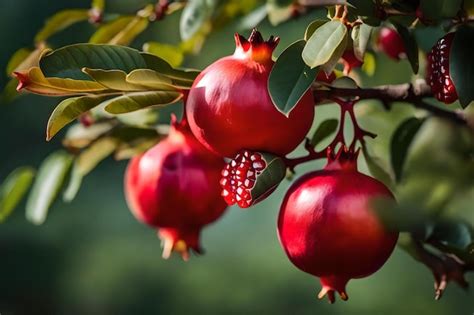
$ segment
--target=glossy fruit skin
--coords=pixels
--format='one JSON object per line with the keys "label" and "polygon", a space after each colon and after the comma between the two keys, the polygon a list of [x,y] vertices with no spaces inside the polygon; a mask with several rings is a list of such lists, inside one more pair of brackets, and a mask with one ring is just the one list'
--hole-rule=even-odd
{"label": "glossy fruit skin", "polygon": [[351,279],[367,277],[381,268],[391,254],[398,239],[398,233],[387,231],[372,210],[371,202],[374,197],[394,198],[390,191],[379,181],[358,172],[354,161],[340,161],[336,160],[329,163],[325,169],[304,175],[291,186],[284,199],[278,219],[278,233],[280,242],[291,262],[301,270],[320,278],[323,288],[319,296],[321,298],[327,294],[332,303],[334,299],[334,291],[338,292],[344,301],[348,298],[344,285]]}
{"label": "glossy fruit skin", "polygon": [[188,256],[188,248],[200,253],[199,238],[200,229],[217,219],[225,212],[226,204],[220,195],[221,191],[219,183],[221,170],[225,164],[223,159],[205,149],[193,136],[186,123],[179,124],[174,122],[167,138],[163,140],[143,154],[132,159],[127,168],[125,179],[125,192],[127,201],[134,216],[140,221],[158,229],[160,237],[165,241],[164,257],[167,258],[172,250],[180,251],[186,260]]}
{"label": "glossy fruit skin", "polygon": [[379,35],[377,39],[377,48],[383,52],[392,59],[398,61],[406,56],[405,46],[403,40],[397,31],[388,27],[384,27],[380,29]]}
{"label": "glossy fruit skin", "polygon": [[457,92],[451,77],[449,65],[450,59],[450,51],[454,37],[454,33],[449,33],[438,41],[427,56],[427,82],[431,87],[433,93],[438,100],[447,104],[455,102],[458,98]]}
{"label": "glossy fruit skin", "polygon": [[267,90],[267,85],[270,72],[274,63],[271,58],[273,50],[278,41],[274,39],[264,42],[260,34],[253,32],[248,41],[236,34],[236,49],[233,55],[218,60],[205,69],[196,79],[189,94],[187,106],[187,115],[191,129],[198,140],[211,150],[223,156],[231,158],[237,155],[243,149],[254,151],[267,152],[282,156],[292,151],[301,143],[311,127],[314,116],[314,102],[311,91],[306,92],[288,117],[276,109]]}

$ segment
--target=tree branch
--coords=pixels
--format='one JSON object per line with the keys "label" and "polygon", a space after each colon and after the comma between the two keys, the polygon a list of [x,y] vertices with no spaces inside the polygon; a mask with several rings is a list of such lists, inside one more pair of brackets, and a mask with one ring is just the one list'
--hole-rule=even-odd
{"label": "tree branch", "polygon": [[320,89],[316,86],[313,86],[313,93],[316,104],[324,100],[333,99],[339,97],[355,97],[359,100],[368,99],[373,99],[380,100],[388,110],[393,102],[398,102],[409,103],[418,108],[428,111],[434,115],[440,117],[450,120],[458,124],[469,126],[468,122],[461,111],[450,111],[428,104],[422,100],[426,97],[433,97],[430,86],[425,83],[415,85],[407,83],[406,84],[388,85],[365,89],[359,88],[335,88],[331,87],[325,90]]}

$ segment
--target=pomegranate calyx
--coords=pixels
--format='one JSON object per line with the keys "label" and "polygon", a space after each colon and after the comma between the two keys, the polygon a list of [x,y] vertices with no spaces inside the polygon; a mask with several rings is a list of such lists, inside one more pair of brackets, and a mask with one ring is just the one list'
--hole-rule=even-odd
{"label": "pomegranate calyx", "polygon": [[271,60],[273,51],[279,43],[280,39],[279,37],[270,36],[268,40],[264,40],[260,32],[255,28],[254,28],[251,33],[248,40],[240,34],[236,33],[235,36],[236,48],[234,56],[242,58],[249,58],[257,62],[263,63]]}
{"label": "pomegranate calyx", "polygon": [[322,288],[318,295],[318,298],[321,299],[327,296],[332,305],[335,301],[335,292],[337,292],[343,301],[348,301],[348,296],[345,287],[349,279],[333,276],[326,277],[321,277],[320,280]]}
{"label": "pomegranate calyx", "polygon": [[331,147],[328,147],[327,152],[327,164],[325,167],[326,170],[340,170],[357,171],[357,160],[360,150],[359,148],[355,151],[346,147],[347,146],[343,146],[338,150],[336,154]]}
{"label": "pomegranate calyx", "polygon": [[259,152],[252,152],[247,150],[243,150],[233,159],[226,165],[222,172],[222,178],[220,182],[222,189],[222,195],[228,205],[232,205],[236,204],[242,208],[247,208],[263,200],[271,194],[285,177],[286,173],[286,166],[283,160],[279,157],[272,154]]}
{"label": "pomegranate calyx", "polygon": [[171,255],[173,251],[179,253],[184,261],[188,261],[190,256],[189,253],[190,250],[197,254],[202,254],[203,250],[200,246],[199,242],[199,238],[200,230],[195,228],[182,229],[172,228],[160,228],[158,231],[158,235],[162,242],[163,246],[163,250],[162,257],[167,260]]}
{"label": "pomegranate calyx", "polygon": [[28,74],[28,72],[21,72],[17,71],[19,72],[14,72],[13,74],[18,80],[18,84],[16,89],[18,92],[25,88],[30,84],[30,80]]}

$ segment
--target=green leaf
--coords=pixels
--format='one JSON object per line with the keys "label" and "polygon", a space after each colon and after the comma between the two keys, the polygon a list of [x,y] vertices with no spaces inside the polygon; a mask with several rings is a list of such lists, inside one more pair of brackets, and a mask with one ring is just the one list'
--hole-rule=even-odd
{"label": "green leaf", "polygon": [[157,72],[153,70],[145,69],[139,69],[133,71],[126,76],[126,81],[129,83],[146,87],[149,89],[157,90],[170,91],[177,91],[177,87],[178,88],[182,87],[180,85],[176,85],[170,78]]}
{"label": "green leaf", "polygon": [[361,67],[362,71],[366,73],[367,75],[371,77],[375,74],[376,66],[376,62],[374,54],[373,54],[370,52],[366,52],[364,57],[364,61]]}
{"label": "green leaf", "polygon": [[[131,83],[126,81],[127,75],[124,71],[118,70],[105,70],[84,68],[83,71],[95,81],[108,88],[112,90],[128,92],[133,91],[144,91],[148,89],[144,86],[139,85]],[[171,83],[171,80],[168,81]]]}
{"label": "green leaf", "polygon": [[464,109],[466,107],[474,100],[474,90],[471,83],[474,82],[474,28],[466,26],[458,29],[458,30],[455,34],[452,45],[449,60],[450,74],[456,89],[460,103]]}
{"label": "green leaf", "polygon": [[402,39],[406,50],[407,57],[414,73],[417,74],[419,69],[419,52],[418,45],[412,32],[406,27],[402,25],[397,23],[393,23]]}
{"label": "green leaf", "polygon": [[200,73],[199,71],[190,69],[183,70],[181,69],[175,69],[167,62],[161,58],[151,54],[145,53],[141,53],[141,55],[145,61],[148,69],[154,70],[160,74],[165,75],[173,80],[173,85],[178,86],[182,88],[190,88],[192,85],[195,79]]}
{"label": "green leaf", "polygon": [[373,28],[370,26],[366,24],[362,24],[355,26],[352,30],[351,35],[353,42],[353,48],[355,56],[360,60],[363,61],[367,47]]}
{"label": "green leaf", "polygon": [[462,7],[462,0],[421,0],[420,4],[420,8],[423,13],[423,16],[428,19],[432,19],[437,20],[443,18],[451,18],[456,16],[458,12]]}
{"label": "green leaf", "polygon": [[347,36],[347,27],[339,21],[329,21],[318,28],[308,40],[302,52],[302,57],[306,64],[312,68],[322,65],[329,61],[341,43]]}
{"label": "green leaf", "polygon": [[424,123],[425,119],[420,119],[413,117],[408,119],[401,123],[394,133],[391,140],[390,149],[391,163],[397,182],[400,182],[402,176],[404,164],[408,153],[409,148],[412,142],[418,131]]}
{"label": "green leaf", "polygon": [[388,171],[386,171],[384,167],[382,165],[382,161],[380,161],[380,158],[373,156],[370,154],[366,145],[362,145],[362,150],[368,169],[372,175],[383,183],[388,187],[392,188],[394,186],[393,183],[392,178]]}
{"label": "green leaf", "polygon": [[173,91],[154,91],[150,92],[143,92],[129,93],[119,97],[110,100],[105,103],[105,110],[112,114],[119,114],[131,112],[152,106],[161,106],[168,105],[174,103],[178,101],[183,97],[182,93]]}
{"label": "green leaf", "polygon": [[333,132],[337,130],[338,124],[338,120],[336,119],[327,119],[320,124],[317,129],[314,133],[311,139],[311,144],[314,148],[315,147],[323,140],[333,133]]}
{"label": "green leaf", "polygon": [[188,2],[183,11],[181,16],[179,29],[181,38],[183,41],[188,40],[193,37],[194,34],[196,34],[210,17],[212,15],[213,7],[208,1],[204,0],[194,0]]}
{"label": "green leaf", "polygon": [[97,122],[90,126],[86,127],[79,123],[74,124],[68,129],[64,138],[62,142],[63,146],[72,151],[76,151],[83,149],[87,147],[94,141],[100,137],[111,131],[116,125],[110,121],[104,122]]}
{"label": "green leaf", "polygon": [[143,49],[146,52],[152,54],[161,58],[168,62],[172,67],[180,67],[184,59],[184,54],[180,47],[175,46],[156,42],[148,42],[144,44]]}
{"label": "green leaf", "polygon": [[247,30],[257,26],[267,17],[267,9],[266,5],[261,5],[261,6],[257,8],[248,14],[243,17],[239,20],[237,28],[239,31],[242,30]]}
{"label": "green leaf", "polygon": [[330,58],[326,63],[321,66],[321,69],[328,75],[332,72],[343,55],[347,48],[349,39],[349,35],[347,34],[346,34],[343,39]]}
{"label": "green leaf", "polygon": [[85,96],[79,97],[69,98],[63,101],[55,108],[48,121],[46,135],[46,140],[48,141],[52,139],[62,128],[71,122],[76,119],[82,114],[90,110],[104,101],[108,97],[100,96]]}
{"label": "green leaf", "polygon": [[5,221],[22,199],[28,190],[31,184],[35,174],[35,169],[28,167],[20,167],[11,172],[1,185],[0,188],[0,223]]}
{"label": "green leaf", "polygon": [[147,68],[147,64],[139,51],[128,47],[109,45],[87,44],[74,44],[53,51],[45,55],[40,61],[40,66],[46,77],[50,77],[69,78],[79,80],[86,80],[91,79],[81,70],[84,68],[108,70],[121,70],[127,73],[133,70]]}
{"label": "green leaf", "polygon": [[277,109],[288,117],[292,110],[303,96],[308,90],[315,79],[318,69],[316,68],[310,69],[301,58],[301,54],[305,46],[305,40],[300,40],[289,46],[280,56],[273,67],[268,80],[268,87],[271,98]]}
{"label": "green leaf", "polygon": [[90,43],[99,44],[104,44],[121,45],[126,46],[131,44],[135,39],[139,35],[147,28],[149,24],[149,20],[147,18],[136,16],[126,16],[124,17],[120,17],[104,25],[97,30],[92,36],[89,41]]}
{"label": "green leaf", "polygon": [[290,19],[292,16],[294,10],[290,3],[290,5],[283,6],[269,2],[267,2],[267,9],[268,19],[270,23],[272,26],[276,26]]}
{"label": "green leaf", "polygon": [[105,137],[97,140],[88,148],[83,151],[76,159],[74,163],[69,184],[63,195],[63,201],[70,202],[74,199],[78,192],[84,177],[88,174],[103,160],[114,152],[118,145],[118,140],[111,137]]}
{"label": "green leaf", "polygon": [[63,184],[72,162],[72,156],[64,151],[58,151],[48,156],[41,165],[26,204],[26,218],[34,224],[40,225],[45,222],[48,210],[56,198]]}
{"label": "green leaf", "polygon": [[319,27],[328,22],[328,20],[324,20],[320,19],[322,20],[316,20],[312,22],[307,26],[304,36],[304,40],[307,41]]}
{"label": "green leaf", "polygon": [[20,48],[22,49],[17,50],[10,59],[6,68],[6,72],[7,76],[10,76],[27,57],[33,52],[31,49],[25,48]]}
{"label": "green leaf", "polygon": [[54,15],[49,19],[47,21],[43,28],[39,31],[35,37],[35,42],[37,43],[42,42],[46,40],[51,36],[60,31],[70,26],[79,22],[87,20],[89,18],[89,14],[88,10],[84,9],[73,9],[69,10],[64,10],[59,12]]}

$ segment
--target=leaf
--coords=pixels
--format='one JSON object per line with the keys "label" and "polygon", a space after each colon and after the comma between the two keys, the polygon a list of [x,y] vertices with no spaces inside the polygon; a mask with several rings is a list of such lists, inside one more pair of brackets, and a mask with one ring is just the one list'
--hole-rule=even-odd
{"label": "leaf", "polygon": [[429,239],[438,241],[449,248],[460,250],[464,250],[468,248],[470,244],[474,242],[474,230],[466,224],[462,223],[445,222],[436,225]]}
{"label": "leaf", "polygon": [[69,98],[63,101],[55,108],[48,121],[46,135],[46,139],[47,141],[51,140],[53,136],[57,134],[62,128],[71,122],[76,119],[82,114],[90,110],[108,98],[104,96],[84,96],[82,97]]}
{"label": "leaf", "polygon": [[[32,50],[25,48],[18,50],[11,58],[8,64],[7,69],[7,75],[12,77],[14,72],[24,71],[28,70],[33,67],[39,67],[39,60],[42,55],[48,50],[44,44],[38,44],[38,47],[34,50]],[[25,53],[30,52],[27,54]]]}
{"label": "leaf", "polygon": [[204,24],[210,17],[212,14],[213,6],[209,6],[208,2],[205,0],[193,0],[188,2],[183,11],[181,16],[179,29],[181,38],[184,41],[190,39],[193,35],[197,33]]}
{"label": "leaf", "polygon": [[95,81],[108,88],[112,90],[129,92],[130,91],[144,91],[148,89],[144,86],[139,85],[131,83],[126,80],[127,75],[124,71],[118,70],[105,70],[84,68],[83,71]]}
{"label": "leaf", "polygon": [[392,188],[394,186],[391,175],[385,170],[379,158],[377,157],[372,156],[369,152],[366,145],[362,145],[362,151],[367,165],[370,172],[375,178],[379,180],[387,186],[387,187]]}
{"label": "leaf", "polygon": [[45,222],[48,210],[56,198],[63,184],[72,162],[72,156],[64,151],[57,151],[46,158],[41,165],[26,204],[26,218],[34,224],[40,225]]}
{"label": "leaf", "polygon": [[174,84],[170,78],[157,72],[153,70],[145,69],[139,69],[133,71],[126,76],[126,81],[129,83],[144,86],[149,89],[158,90],[164,90],[175,91],[178,89],[172,84]]}
{"label": "leaf", "polygon": [[393,23],[402,39],[406,50],[407,57],[409,61],[414,73],[417,74],[419,69],[419,52],[418,45],[412,32],[406,27],[402,25],[397,23]]}
{"label": "leaf", "polygon": [[326,63],[321,66],[321,69],[328,75],[332,72],[343,55],[347,48],[347,44],[349,40],[349,38],[348,34],[346,34],[343,39],[330,58]]}
{"label": "leaf", "polygon": [[190,69],[183,70],[179,69],[175,69],[167,62],[161,58],[151,54],[146,53],[142,53],[141,55],[145,61],[148,69],[153,70],[168,77],[172,79],[173,85],[178,86],[181,88],[190,88],[192,85],[195,79],[200,73],[199,71]]}
{"label": "leaf", "polygon": [[28,167],[20,167],[11,172],[1,185],[0,188],[0,223],[5,221],[15,208],[20,202],[28,190],[33,180],[35,173],[35,169]]}
{"label": "leaf", "polygon": [[408,152],[410,146],[414,138],[418,131],[424,123],[425,119],[420,119],[413,117],[408,119],[401,123],[394,133],[391,140],[390,149],[391,163],[397,182],[400,182],[401,178],[402,178],[403,168]]}
{"label": "leaf", "polygon": [[318,28],[308,40],[302,52],[302,57],[306,64],[312,68],[322,65],[329,61],[332,56],[341,43],[347,37],[347,27],[339,21],[329,21]]}
{"label": "leaf", "polygon": [[337,119],[327,119],[320,124],[317,129],[314,133],[311,140],[311,144],[314,148],[315,147],[323,140],[333,133],[333,132],[337,130],[338,124],[339,124]]}
{"label": "leaf", "polygon": [[267,9],[266,5],[261,5],[261,6],[257,8],[248,14],[241,18],[239,22],[238,23],[237,29],[240,30],[247,30],[257,26],[267,17]]}
{"label": "leaf", "polygon": [[454,37],[450,53],[449,64],[451,77],[455,86],[461,106],[465,109],[474,99],[474,90],[472,87],[472,82],[474,82],[474,28],[466,26],[458,29]]}
{"label": "leaf", "polygon": [[40,63],[40,67],[46,77],[50,77],[69,78],[79,80],[88,80],[89,78],[86,74],[82,72],[82,68],[109,70],[121,70],[128,73],[133,70],[147,68],[147,64],[138,50],[122,46],[93,44],[75,44],[52,51],[41,58]]}
{"label": "leaf", "polygon": [[143,49],[146,52],[152,54],[161,58],[168,62],[172,67],[179,67],[182,63],[184,59],[184,53],[179,47],[171,45],[155,42],[148,42],[144,44]]}
{"label": "leaf", "polygon": [[32,50],[27,48],[22,48],[18,50],[12,55],[12,56],[9,61],[6,68],[6,73],[9,77],[18,67],[32,52]]}
{"label": "leaf", "polygon": [[90,145],[94,141],[106,133],[111,131],[115,125],[109,121],[107,122],[99,122],[87,127],[83,126],[80,122],[73,125],[68,129],[66,134],[62,142],[63,146],[70,150],[76,151],[84,148]]}
{"label": "leaf", "polygon": [[79,22],[87,20],[89,17],[89,13],[87,9],[71,9],[69,10],[64,10],[57,13],[47,20],[43,28],[39,31],[35,37],[35,42],[37,43],[45,41],[51,36],[60,31],[65,29],[70,26]]}
{"label": "leaf", "polygon": [[316,20],[312,22],[307,26],[304,36],[304,40],[307,41],[319,27],[328,22],[328,20],[324,20],[320,19],[322,20]]}
{"label": "leaf", "polygon": [[118,140],[111,137],[106,137],[98,139],[90,147],[86,149],[78,156],[74,162],[70,180],[67,188],[64,193],[63,198],[65,202],[70,202],[74,199],[78,192],[82,182],[82,179],[88,174],[103,160],[114,152],[118,145]]}
{"label": "leaf", "polygon": [[451,18],[456,16],[458,12],[462,7],[462,0],[420,0],[420,8],[423,13],[423,16],[428,19],[432,19],[437,20],[443,18]]}
{"label": "leaf", "polygon": [[362,71],[366,73],[367,75],[371,77],[375,74],[376,66],[375,56],[370,52],[366,52],[364,57],[364,61],[361,67]]}
{"label": "leaf", "polygon": [[92,8],[102,11],[105,9],[105,0],[92,0],[91,5]]}
{"label": "leaf", "polygon": [[128,93],[123,96],[112,99],[106,102],[105,109],[108,112],[112,114],[119,114],[131,112],[152,106],[156,106],[158,105],[162,106],[174,103],[178,101],[183,97],[182,93],[173,91],[154,91],[150,92],[144,92]]}
{"label": "leaf", "polygon": [[280,56],[273,67],[268,80],[268,88],[272,100],[278,110],[288,117],[292,110],[303,96],[308,90],[315,79],[318,69],[316,68],[310,69],[301,58],[301,54],[305,46],[305,40],[300,40],[289,46]]}
{"label": "leaf", "polygon": [[364,62],[364,58],[367,47],[373,28],[366,24],[362,24],[355,26],[352,30],[351,35],[353,42],[353,47],[354,53],[357,59]]}
{"label": "leaf", "polygon": [[286,6],[276,4],[269,2],[267,2],[267,9],[268,19],[271,25],[276,26],[290,19],[292,16],[294,10],[291,4],[285,5]]}
{"label": "leaf", "polygon": [[121,45],[126,46],[131,44],[135,39],[139,35],[148,27],[149,23],[149,19],[139,16],[124,16],[126,17],[121,17],[106,24],[99,28],[92,36],[89,41],[90,43],[97,44],[104,44]]}
{"label": "leaf", "polygon": [[96,82],[79,80],[56,78],[46,78],[38,67],[32,67],[29,71],[15,72],[15,76],[20,80],[17,90],[25,89],[33,93],[45,95],[64,96],[93,93],[103,93],[109,90],[102,85]]}

